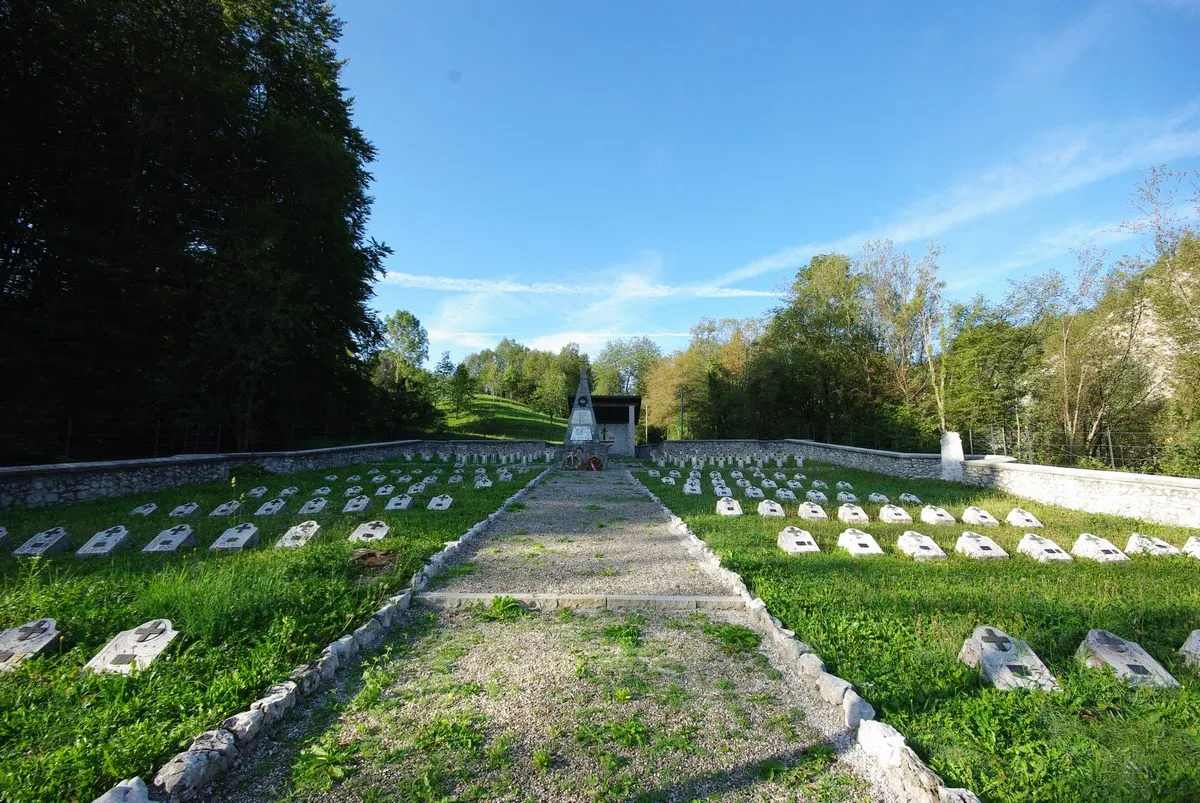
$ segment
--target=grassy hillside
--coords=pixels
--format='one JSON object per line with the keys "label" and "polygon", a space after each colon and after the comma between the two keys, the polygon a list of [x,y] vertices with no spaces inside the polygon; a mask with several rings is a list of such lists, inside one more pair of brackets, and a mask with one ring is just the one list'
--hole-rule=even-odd
{"label": "grassy hillside", "polygon": [[566,419],[553,417],[536,411],[522,404],[483,394],[477,394],[473,401],[473,409],[460,414],[447,410],[448,437],[476,437],[521,440],[544,440],[561,444],[567,423]]}

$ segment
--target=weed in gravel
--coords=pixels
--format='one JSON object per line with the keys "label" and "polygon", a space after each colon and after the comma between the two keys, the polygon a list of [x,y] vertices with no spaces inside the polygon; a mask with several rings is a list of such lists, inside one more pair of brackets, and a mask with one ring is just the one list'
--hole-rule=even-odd
{"label": "weed in gravel", "polygon": [[624,651],[632,653],[643,643],[643,633],[641,625],[645,622],[642,617],[634,615],[629,617],[625,623],[609,625],[602,628],[601,634],[606,640],[615,642],[621,646]]}
{"label": "weed in gravel", "polygon": [[486,605],[478,605],[473,610],[474,615],[485,621],[512,621],[531,615],[518,599],[506,596],[497,596],[492,598],[491,603]]}
{"label": "weed in gravel", "polygon": [[514,738],[511,733],[505,733],[500,735],[494,743],[488,747],[486,755],[488,768],[494,770],[511,766],[513,762],[512,751],[512,743]]}
{"label": "weed in gravel", "polygon": [[553,755],[549,750],[538,748],[533,751],[532,756],[532,765],[544,773],[549,771],[553,762]]}
{"label": "weed in gravel", "polygon": [[414,745],[423,752],[435,750],[458,751],[474,751],[483,743],[484,737],[479,716],[467,714],[454,719],[441,718],[423,725],[415,736]]}
{"label": "weed in gravel", "polygon": [[555,618],[560,623],[566,624],[574,622],[576,615],[573,609],[567,608],[556,611]]}
{"label": "weed in gravel", "polygon": [[589,510],[600,510],[604,509],[604,506],[597,504],[590,504],[585,507]]}
{"label": "weed in gravel", "polygon": [[608,577],[614,577],[617,573],[614,567],[605,567],[600,572],[601,576]]}
{"label": "weed in gravel", "polygon": [[707,622],[701,626],[703,632],[716,640],[720,645],[722,652],[728,655],[740,656],[752,654],[757,652],[761,639],[757,633],[745,626],[721,622]]}
{"label": "weed in gravel", "polygon": [[526,509],[526,504],[520,501],[511,503],[506,507],[509,512],[517,513],[522,511]]}
{"label": "weed in gravel", "polygon": [[298,790],[327,790],[337,783],[348,777],[359,748],[357,741],[342,746],[332,738],[327,738],[301,752],[292,766],[292,780]]}

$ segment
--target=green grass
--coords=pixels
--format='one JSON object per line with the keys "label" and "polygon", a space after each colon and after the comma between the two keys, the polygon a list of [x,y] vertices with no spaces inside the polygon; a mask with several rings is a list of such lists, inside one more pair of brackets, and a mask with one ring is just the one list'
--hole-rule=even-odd
{"label": "green grass", "polygon": [[446,411],[447,428],[451,437],[462,437],[519,440],[538,440],[561,444],[567,425],[567,420],[536,411],[520,403],[478,393],[473,400],[472,409],[460,414],[452,410]]}
{"label": "green grass", "polygon": [[[954,541],[968,526],[884,525],[875,521],[880,506],[863,503],[873,522],[860,528],[874,535],[887,555],[854,559],[835,546],[843,523],[760,518],[743,499],[747,514],[737,519],[716,516],[706,467],[702,470],[705,496],[689,496],[642,473],[639,478],[691,526],[798,637],[812,644],[835,673],[851,681],[878,710],[880,718],[896,726],[950,786],[968,786],[986,800],[1192,800],[1200,798],[1200,769],[1193,759],[1200,746],[1200,682],[1175,653],[1200,620],[1200,560],[1134,556],[1130,563],[1101,565],[1081,559],[1066,565],[1040,565],[1015,551],[1023,531],[1014,527],[980,528],[1012,555],[1007,561],[978,562],[953,554]],[[1153,534],[1181,547],[1188,531],[1050,507],[987,490],[934,481],[914,481],[812,463],[800,470],[811,480],[849,480],[862,501],[875,490],[896,500],[906,490],[959,516],[966,505],[977,504],[1002,519],[1014,505],[1030,510],[1046,524],[1044,534],[1068,550],[1082,531],[1102,535],[1123,548],[1131,531]],[[975,627],[986,623],[1028,641],[1064,687],[1061,693],[999,692],[982,684],[975,672],[956,661],[963,641]],[[1091,628],[1103,628],[1140,643],[1183,683],[1181,691],[1133,690],[1103,671],[1083,669],[1073,658],[1078,645]],[[908,528],[930,535],[950,556],[945,562],[919,564],[895,552],[896,538]],[[776,534],[788,524],[811,531],[822,553],[790,556],[776,546]]]}
{"label": "green grass", "polygon": [[[372,508],[363,514],[343,515],[345,477],[357,472],[367,493],[374,490],[364,465],[250,479],[248,470],[234,482],[187,486],[140,496],[34,511],[6,511],[3,518],[15,545],[49,526],[65,526],[76,548],[94,533],[121,522],[133,533],[134,548],[107,558],[78,558],[71,552],[39,560],[0,557],[0,626],[11,627],[39,617],[54,617],[63,638],[55,651],[0,676],[0,799],[21,801],[90,799],[122,778],[149,775],[197,734],[242,709],[299,664],[314,658],[325,644],[357,627],[388,596],[397,592],[430,555],[495,509],[518,487],[536,475],[531,472],[481,491],[446,484],[449,465],[378,463],[380,469],[444,469],[443,479],[415,498],[410,510],[383,512],[386,497],[372,497]],[[132,677],[82,675],[81,668],[113,635],[154,618],[169,618],[180,635],[149,669]],[[305,518],[295,514],[312,489],[332,484],[328,513],[315,515],[324,532],[307,547],[276,551],[272,545],[287,528]],[[160,531],[180,522],[166,513],[187,500],[200,503],[201,511],[184,520],[196,531],[198,549],[176,555],[143,555],[139,550]],[[275,517],[251,517],[263,499],[244,499],[242,517],[210,519],[206,512],[261,483],[273,493],[290,484],[301,489]],[[392,526],[388,538],[370,546],[393,554],[390,567],[366,568],[349,560],[355,545],[345,539],[358,523],[380,518]],[[236,554],[214,555],[207,548],[225,529],[250,520],[261,528],[261,546]],[[333,782],[350,755],[326,744],[306,758],[315,783]],[[447,512],[426,511],[427,498],[449,492],[456,500]],[[131,508],[151,500],[160,508],[147,518],[130,515]],[[344,479],[331,483],[323,479],[328,472]]]}

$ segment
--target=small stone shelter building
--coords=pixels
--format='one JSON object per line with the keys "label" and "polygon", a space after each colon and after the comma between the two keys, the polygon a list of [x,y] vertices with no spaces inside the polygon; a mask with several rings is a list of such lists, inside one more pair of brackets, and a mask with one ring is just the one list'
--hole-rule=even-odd
{"label": "small stone shelter building", "polygon": [[[599,439],[611,443],[608,454],[635,457],[636,428],[640,413],[641,397],[637,395],[598,395],[592,394],[591,400],[599,432]],[[575,410],[576,398],[573,394],[570,398],[570,409]]]}

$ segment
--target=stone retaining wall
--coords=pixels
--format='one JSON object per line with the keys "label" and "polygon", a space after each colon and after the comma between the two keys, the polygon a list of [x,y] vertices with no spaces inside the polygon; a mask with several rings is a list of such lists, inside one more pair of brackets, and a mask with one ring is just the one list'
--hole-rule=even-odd
{"label": "stone retaining wall", "polygon": [[463,454],[475,458],[519,460],[523,457],[550,458],[558,448],[541,441],[462,440],[435,441],[423,440],[404,440],[297,451],[178,456],[135,460],[86,462],[0,468],[0,510],[16,507],[34,508],[151,492],[186,484],[224,481],[235,466],[253,463],[272,473],[286,473],[392,459],[406,455],[453,458]]}
{"label": "stone retaining wall", "polygon": [[988,456],[963,462],[963,481],[967,484],[1001,490],[1021,497],[1070,509],[1111,514],[1168,525],[1200,528],[1200,480],[1152,475],[1023,464],[1010,457]]}
{"label": "stone retaining wall", "polygon": [[939,478],[941,474],[941,454],[904,453],[829,444],[808,440],[793,439],[775,440],[727,439],[723,440],[667,441],[654,447],[654,454],[669,459],[749,457],[785,454],[846,467],[911,478]]}

